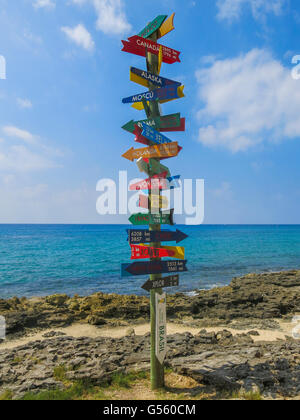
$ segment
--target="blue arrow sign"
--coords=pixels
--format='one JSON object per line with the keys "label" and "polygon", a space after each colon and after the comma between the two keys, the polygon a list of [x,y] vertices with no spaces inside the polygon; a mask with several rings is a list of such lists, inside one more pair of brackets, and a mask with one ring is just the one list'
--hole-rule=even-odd
{"label": "blue arrow sign", "polygon": [[165,87],[171,85],[181,86],[182,83],[171,80],[149,72],[132,67],[131,66],[130,72],[131,70],[131,73],[145,80],[150,82],[154,85],[160,88]]}
{"label": "blue arrow sign", "polygon": [[159,100],[159,101],[176,99],[180,97],[178,93],[178,85],[170,85],[163,88],[153,90],[145,92],[141,94],[134,95],[127,98],[124,98],[122,101],[124,104],[142,102],[143,100],[150,101],[154,101]]}
{"label": "blue arrow sign", "polygon": [[171,143],[172,141],[170,139],[154,129],[148,125],[144,123],[142,123],[142,131],[141,135],[151,141],[157,144],[162,144]]}
{"label": "blue arrow sign", "polygon": [[170,189],[175,189],[180,187],[179,181],[181,176],[179,175],[176,176],[170,177],[167,178],[168,182],[169,180],[170,185]]}

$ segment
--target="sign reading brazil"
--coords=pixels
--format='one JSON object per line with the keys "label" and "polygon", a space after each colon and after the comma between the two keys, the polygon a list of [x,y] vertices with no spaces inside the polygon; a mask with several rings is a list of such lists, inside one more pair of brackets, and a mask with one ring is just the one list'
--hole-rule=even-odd
{"label": "sign reading brazil", "polygon": [[166,261],[136,262],[129,264],[122,264],[121,271],[121,276],[124,277],[146,275],[169,273],[184,272],[188,271],[186,265],[188,260],[176,260],[172,261]]}
{"label": "sign reading brazil", "polygon": [[167,349],[167,333],[166,310],[166,293],[161,294],[155,293],[155,299],[156,307],[155,305],[156,313],[156,330],[155,351],[156,357],[162,365],[166,357]]}

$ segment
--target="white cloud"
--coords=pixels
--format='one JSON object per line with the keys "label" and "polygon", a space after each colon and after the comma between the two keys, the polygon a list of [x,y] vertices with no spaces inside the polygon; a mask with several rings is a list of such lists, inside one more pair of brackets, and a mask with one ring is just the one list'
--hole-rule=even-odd
{"label": "white cloud", "polygon": [[101,31],[106,34],[120,35],[129,32],[132,28],[127,19],[124,9],[124,0],[72,0],[74,4],[81,5],[87,3],[91,3],[94,7],[97,14],[97,21],[96,25],[97,29]]}
{"label": "white cloud", "polygon": [[300,101],[299,82],[292,79],[290,69],[283,66],[279,61],[275,60],[269,52],[259,49],[255,49],[234,59],[218,60],[209,67],[196,72],[199,89],[199,98],[204,105],[198,112],[198,119],[201,125],[199,132],[199,141],[207,146],[223,146],[234,152],[243,151],[265,141],[279,142],[285,139],[292,139],[300,137],[300,121],[299,117]]}
{"label": "white cloud", "polygon": [[26,146],[22,145],[15,145],[10,147],[4,151],[0,150],[0,171],[13,171],[20,172],[37,171],[52,168],[56,166],[53,162],[50,161],[47,157],[37,153],[30,150]]}
{"label": "white cloud", "polygon": [[31,101],[27,99],[17,98],[17,103],[19,107],[24,109],[28,109],[32,108],[32,103]]}
{"label": "white cloud", "polygon": [[232,21],[240,18],[240,17],[245,6],[251,9],[253,17],[256,19],[260,19],[264,17],[267,13],[272,13],[278,16],[282,13],[284,4],[287,4],[287,0],[218,0],[217,3],[218,13],[217,17],[221,20],[225,20]]}
{"label": "white cloud", "polygon": [[79,46],[83,48],[88,51],[92,51],[94,48],[95,44],[90,33],[88,31],[82,24],[79,24],[73,28],[69,27],[61,27],[62,31],[66,34],[68,38]]}
{"label": "white cloud", "polygon": [[55,8],[56,7],[56,3],[54,1],[50,0],[35,0],[33,4],[33,7],[37,9],[50,9],[50,10]]}
{"label": "white cloud", "polygon": [[[5,126],[1,128],[3,133],[6,137],[8,141],[2,140],[0,143],[0,172],[23,172],[38,171],[56,167],[58,167],[57,159],[63,156],[62,152],[53,148],[43,144],[38,136],[34,135],[28,131],[19,128],[14,126]],[[21,140],[24,144],[16,144],[15,140]]]}
{"label": "white cloud", "polygon": [[34,144],[35,142],[36,136],[27,131],[14,126],[4,126],[2,129],[3,132],[6,136],[20,139],[30,144]]}

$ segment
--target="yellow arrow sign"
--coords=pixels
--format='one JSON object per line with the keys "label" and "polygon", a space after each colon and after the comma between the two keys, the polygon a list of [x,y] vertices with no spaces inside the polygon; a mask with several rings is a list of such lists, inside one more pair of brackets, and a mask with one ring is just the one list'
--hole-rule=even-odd
{"label": "yellow arrow sign", "polygon": [[[161,104],[165,103],[178,99],[185,97],[184,93],[183,92],[185,86],[181,85],[183,86],[179,86],[177,91],[178,93],[178,98],[169,99],[165,100],[160,100],[159,103]],[[140,111],[144,110],[144,106],[142,102],[137,102],[132,105],[132,107],[135,109]],[[135,77],[140,79],[142,79],[137,76],[134,75]],[[149,101],[147,101],[148,107],[149,105]],[[136,81],[134,80],[130,79],[133,81]],[[139,83],[138,81],[137,83]]]}
{"label": "yellow arrow sign", "polygon": [[176,28],[174,26],[174,21],[175,13],[173,13],[168,19],[164,21],[164,22],[158,31],[158,39],[159,39],[164,36]]}
{"label": "yellow arrow sign", "polygon": [[[184,260],[185,258],[185,249],[184,247],[174,246],[159,246],[159,248],[164,249],[169,251],[174,252],[174,255],[170,256],[172,258]],[[151,247],[150,245],[140,244],[141,246],[146,247]]]}
{"label": "yellow arrow sign", "polygon": [[165,158],[174,157],[178,155],[180,149],[177,142],[171,142],[173,143],[162,144],[148,147],[140,149],[136,149],[132,148],[130,149],[124,154],[121,156],[131,161],[141,158]]}
{"label": "yellow arrow sign", "polygon": [[149,209],[149,200],[151,203],[151,209],[167,209],[169,205],[168,197],[151,194],[153,195],[150,196],[140,195],[140,207],[144,208]]}

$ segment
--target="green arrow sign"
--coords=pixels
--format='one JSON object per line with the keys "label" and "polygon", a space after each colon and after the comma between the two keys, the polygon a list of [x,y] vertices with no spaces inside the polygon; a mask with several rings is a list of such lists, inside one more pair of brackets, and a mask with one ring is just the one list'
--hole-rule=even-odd
{"label": "green arrow sign", "polygon": [[165,224],[170,225],[174,225],[173,217],[174,213],[174,209],[172,209],[171,211],[170,209],[170,214],[165,213],[153,214],[146,214],[142,213],[134,214],[129,218],[129,220],[132,224],[137,226],[140,225],[160,225]]}
{"label": "green arrow sign", "polygon": [[167,15],[159,15],[141,31],[141,32],[137,35],[144,38],[148,38],[150,36],[161,27],[161,26],[167,17]]}
{"label": "green arrow sign", "polygon": [[126,124],[122,127],[124,130],[129,132],[133,134],[135,130],[135,125],[138,125],[142,130],[143,128],[142,123],[146,124],[153,128],[157,130],[161,129],[162,132],[164,130],[162,129],[167,129],[173,127],[179,127],[181,123],[180,113],[176,113],[178,114],[171,114],[166,116],[147,119],[145,120],[136,121],[132,120]]}

